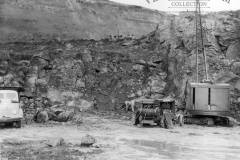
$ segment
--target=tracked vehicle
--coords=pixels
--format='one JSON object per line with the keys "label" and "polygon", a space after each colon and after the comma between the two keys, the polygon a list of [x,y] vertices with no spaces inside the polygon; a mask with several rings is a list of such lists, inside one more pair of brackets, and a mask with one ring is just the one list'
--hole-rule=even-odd
{"label": "tracked vehicle", "polygon": [[[184,117],[185,123],[190,123],[208,125],[220,124],[221,125],[233,126],[235,123],[234,119],[231,117],[230,106],[230,84],[213,84],[209,79],[208,74],[208,70],[206,57],[206,53],[204,43],[204,37],[203,33],[201,16],[200,5],[199,0],[196,0],[195,24],[196,36],[195,35],[196,40],[196,83],[189,83],[187,86],[187,93],[186,97],[187,101],[186,104],[186,108],[189,114]],[[199,75],[198,70],[198,66],[199,58],[198,60],[199,53],[202,53],[203,55],[205,67],[205,80],[203,80],[203,83],[199,83],[198,76]]]}
{"label": "tracked vehicle", "polygon": [[186,108],[188,111],[189,115],[184,118],[185,119],[185,123],[191,123],[204,125],[208,125],[210,126],[215,124],[222,125],[233,126],[235,123],[234,119],[231,117],[230,106],[230,85],[228,84],[219,84],[199,83],[190,83],[188,84],[187,93],[187,99]]}

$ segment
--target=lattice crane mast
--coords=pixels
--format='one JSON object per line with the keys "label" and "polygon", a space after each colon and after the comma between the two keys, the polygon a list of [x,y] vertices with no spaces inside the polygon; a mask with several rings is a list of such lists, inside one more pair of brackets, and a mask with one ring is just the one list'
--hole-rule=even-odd
{"label": "lattice crane mast", "polygon": [[198,66],[199,53],[201,53],[203,54],[205,69],[205,77],[207,81],[208,79],[208,70],[206,57],[206,53],[204,43],[203,30],[202,23],[201,12],[199,0],[196,0],[196,4],[195,17],[195,30],[196,36],[195,34],[196,42],[196,73],[197,71],[196,80],[197,84],[199,81],[199,64]]}

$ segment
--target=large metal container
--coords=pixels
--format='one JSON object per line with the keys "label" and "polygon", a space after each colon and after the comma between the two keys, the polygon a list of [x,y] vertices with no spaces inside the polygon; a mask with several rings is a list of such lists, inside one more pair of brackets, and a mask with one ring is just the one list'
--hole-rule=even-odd
{"label": "large metal container", "polygon": [[193,115],[202,115],[207,116],[205,115],[212,116],[229,116],[230,114],[230,97],[229,99],[230,93],[230,85],[228,84],[218,84],[198,83],[189,83],[187,89],[187,101],[186,108],[192,116]]}

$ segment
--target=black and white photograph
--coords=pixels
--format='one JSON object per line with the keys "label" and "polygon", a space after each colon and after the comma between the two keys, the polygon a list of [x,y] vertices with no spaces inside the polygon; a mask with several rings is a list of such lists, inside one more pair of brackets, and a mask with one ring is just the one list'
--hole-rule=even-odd
{"label": "black and white photograph", "polygon": [[240,0],[235,0],[0,0],[0,160],[240,160]]}

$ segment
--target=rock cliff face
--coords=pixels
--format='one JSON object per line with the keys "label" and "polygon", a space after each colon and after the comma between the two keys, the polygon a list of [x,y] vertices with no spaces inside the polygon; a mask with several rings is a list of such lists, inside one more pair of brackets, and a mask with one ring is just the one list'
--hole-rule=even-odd
{"label": "rock cliff face", "polygon": [[[134,7],[118,6],[109,3],[105,4],[92,2],[60,1],[38,1],[10,0],[4,2],[1,9],[2,23],[5,28],[1,27],[2,34],[8,34],[8,40],[12,40],[14,36],[22,40],[21,42],[1,45],[0,80],[0,85],[25,86],[29,92],[50,98],[54,102],[60,101],[68,106],[85,106],[92,97],[97,97],[99,106],[108,108],[114,105],[112,99],[120,103],[129,98],[134,98],[151,94],[156,97],[162,97],[171,96],[184,105],[186,83],[195,81],[196,75],[195,70],[196,66],[195,61],[194,16],[190,14],[177,16],[160,13]],[[233,110],[238,111],[238,106],[233,105],[238,102],[240,90],[240,11],[234,12],[223,12],[207,14],[203,16],[204,37],[206,44],[207,59],[210,77],[215,83],[231,83],[231,98]],[[113,33],[120,25],[122,33],[126,33],[130,30],[135,35],[146,34],[135,40],[126,40],[111,41],[104,39],[99,41],[89,40],[80,40],[64,41],[63,38],[102,38]],[[56,35],[48,37],[48,41],[40,42],[33,37],[24,40],[28,43],[23,42],[22,35],[36,32],[40,35]],[[27,28],[29,22],[22,23],[23,19],[19,19],[20,12],[16,12],[19,7],[23,7],[17,11],[24,11],[24,15],[33,18],[29,13],[42,16],[36,17],[36,22],[31,22],[32,26]],[[204,71],[203,58],[200,54],[200,73],[200,80],[204,78]],[[60,31],[55,29],[65,25],[68,26]],[[6,8],[16,8],[10,13]],[[80,32],[74,32],[79,28]],[[53,26],[49,24],[58,24]],[[52,21],[47,18],[51,17]]]}
{"label": "rock cliff face", "polygon": [[126,36],[128,33],[132,34],[136,37],[146,34],[154,30],[162,16],[165,16],[157,11],[144,9],[137,6],[127,6],[105,0],[100,1],[98,0],[43,0],[36,0],[32,1],[26,0],[1,0],[0,9],[0,40],[4,42],[21,41],[45,41],[57,37],[63,39],[98,39],[105,38],[111,35],[118,35],[118,30],[120,35]]}
{"label": "rock cliff face", "polygon": [[[163,62],[168,63],[168,83],[173,83],[169,86],[177,87],[178,93],[179,95],[183,95],[183,90],[187,81],[192,81],[196,80],[195,75],[196,77],[195,70],[196,66],[195,57],[196,57],[195,50],[195,44],[193,15],[186,15],[184,16],[176,16],[160,20],[159,26],[151,37],[150,48],[159,53],[159,57],[162,57]],[[209,14],[203,16],[204,37],[206,48],[208,66],[210,78],[214,80],[214,82],[227,83],[239,76],[238,69],[240,54],[239,46],[240,34],[240,11],[236,12],[222,12]],[[205,74],[204,69],[205,69],[204,65],[203,56],[199,54],[200,58],[200,80],[204,78]]]}

